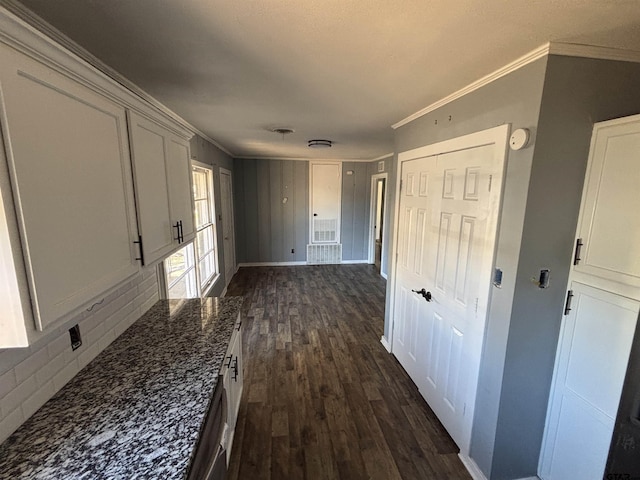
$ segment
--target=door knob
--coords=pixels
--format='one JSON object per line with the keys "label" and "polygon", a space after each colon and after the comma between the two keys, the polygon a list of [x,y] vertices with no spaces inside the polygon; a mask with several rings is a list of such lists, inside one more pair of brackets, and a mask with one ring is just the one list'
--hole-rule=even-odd
{"label": "door knob", "polygon": [[412,290],[412,292],[416,293],[422,296],[428,302],[432,301],[432,296],[431,292],[427,291],[423,288],[420,290]]}

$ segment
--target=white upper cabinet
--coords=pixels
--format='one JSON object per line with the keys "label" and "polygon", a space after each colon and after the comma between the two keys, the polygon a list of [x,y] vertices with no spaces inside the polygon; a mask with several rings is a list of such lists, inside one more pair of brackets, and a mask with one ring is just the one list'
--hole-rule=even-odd
{"label": "white upper cabinet", "polygon": [[86,306],[88,302],[139,272],[135,214],[125,109],[80,83],[5,45],[0,45],[1,126],[5,145],[6,163],[1,170],[10,177],[35,324],[40,331]]}
{"label": "white upper cabinet", "polygon": [[189,144],[187,140],[178,136],[163,126],[130,110],[129,115],[129,124],[139,227],[142,243],[144,262],[147,266],[161,260],[178,248],[183,243],[193,238],[194,234],[193,207],[193,197],[191,187]]}
{"label": "white upper cabinet", "polygon": [[640,114],[595,124],[578,228],[578,236],[574,261],[574,280],[589,284],[605,290],[639,300],[638,291],[640,284],[640,216],[637,211],[640,204]]}

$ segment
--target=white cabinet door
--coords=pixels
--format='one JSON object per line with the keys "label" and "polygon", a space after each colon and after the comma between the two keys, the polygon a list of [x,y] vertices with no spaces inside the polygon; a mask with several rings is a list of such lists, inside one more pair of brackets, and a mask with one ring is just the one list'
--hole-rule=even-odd
{"label": "white cabinet door", "polygon": [[243,370],[242,347],[242,331],[240,318],[238,318],[235,329],[230,342],[225,359],[225,363],[222,372],[223,379],[227,397],[227,426],[226,447],[228,458],[230,458],[235,430],[243,388]]}
{"label": "white cabinet door", "polygon": [[174,222],[180,222],[181,243],[190,241],[195,235],[192,181],[191,167],[189,149],[189,143],[185,140],[175,136],[168,137],[168,156],[167,169],[171,212],[171,216]]}
{"label": "white cabinet door", "polygon": [[139,227],[142,241],[145,264],[152,264],[163,259],[177,249],[183,243],[194,237],[193,205],[188,142],[179,138],[160,125],[134,112],[129,112],[129,122]]}
{"label": "white cabinet door", "polygon": [[570,285],[573,293],[572,308],[563,324],[559,346],[556,370],[547,423],[546,439],[540,476],[546,480],[562,480],[570,478],[586,480],[602,480],[639,310],[639,302],[575,282]]}
{"label": "white cabinet door", "polygon": [[135,216],[125,113],[124,109],[80,84],[5,46],[0,46],[0,79],[2,116],[9,171],[11,178],[34,315],[37,326],[41,330],[85,306],[90,301],[138,272]]}
{"label": "white cabinet door", "polygon": [[574,280],[584,281],[588,277],[587,283],[596,284],[602,288],[639,299],[640,285],[640,216],[637,211],[640,206],[640,114],[639,115],[597,124],[593,133],[589,163],[582,202],[577,235],[583,245],[579,249],[573,275]]}

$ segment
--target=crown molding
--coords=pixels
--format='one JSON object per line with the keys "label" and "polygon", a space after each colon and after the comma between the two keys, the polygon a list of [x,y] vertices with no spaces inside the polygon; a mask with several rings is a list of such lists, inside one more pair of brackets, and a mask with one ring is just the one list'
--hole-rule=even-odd
{"label": "crown molding", "polygon": [[[233,154],[226,148],[191,124],[118,72],[103,62],[98,58],[20,3],[15,0],[2,0],[0,12],[2,27],[10,27],[2,30],[2,37],[5,42],[42,61],[44,56],[49,64],[66,73],[75,68],[69,67],[67,58],[60,60],[62,56],[70,57],[85,64],[93,71],[115,83],[146,104],[154,113],[159,114],[170,122],[168,128],[175,130],[175,123],[188,132],[188,137],[197,134],[229,156],[233,158]],[[46,51],[57,50],[59,54],[52,58]],[[150,112],[140,112],[148,116]],[[186,132],[177,132],[184,136]],[[25,39],[29,35],[34,38]],[[82,79],[75,78],[86,84]],[[135,105],[126,105],[131,108]],[[100,84],[100,89],[105,88]]]}
{"label": "crown molding", "polygon": [[640,51],[627,50],[605,47],[580,44],[560,43],[550,43],[549,55],[569,56],[587,58],[640,63]]}
{"label": "crown molding", "polygon": [[409,123],[441,107],[482,87],[545,56],[549,53],[550,44],[548,43],[522,56],[510,63],[481,78],[461,89],[422,109],[415,113],[392,125],[392,129],[396,129]]}
{"label": "crown molding", "polygon": [[[370,163],[376,160],[364,159],[356,159],[334,158],[319,158],[297,157],[288,157],[268,156],[242,155],[240,156],[234,156],[233,159],[244,160],[266,160],[289,161],[296,161],[319,162],[336,162],[345,163],[349,162],[356,163]],[[387,158],[386,154],[383,158]]]}
{"label": "crown molding", "polygon": [[636,51],[578,44],[549,42],[530,52],[459,90],[428,106],[392,125],[394,130],[413,121],[496,80],[513,72],[547,55],[553,55],[577,57],[630,62],[640,63],[640,52]]}
{"label": "crown molding", "polygon": [[373,162],[374,162],[382,160],[394,156],[395,152],[391,152],[386,154],[385,154],[375,158],[374,158],[368,161]]}

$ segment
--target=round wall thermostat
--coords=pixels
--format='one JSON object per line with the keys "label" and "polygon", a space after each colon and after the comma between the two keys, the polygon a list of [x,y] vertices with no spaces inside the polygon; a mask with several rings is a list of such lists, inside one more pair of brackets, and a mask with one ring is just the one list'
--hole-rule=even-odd
{"label": "round wall thermostat", "polygon": [[519,150],[527,146],[530,136],[529,130],[521,128],[514,131],[511,136],[509,142],[511,150]]}

